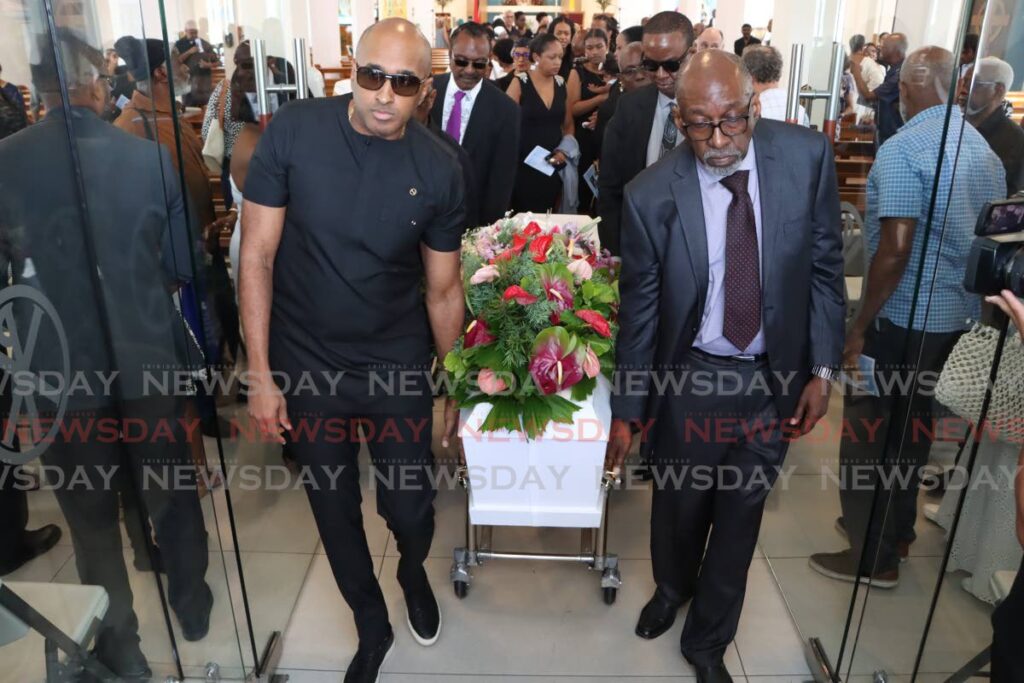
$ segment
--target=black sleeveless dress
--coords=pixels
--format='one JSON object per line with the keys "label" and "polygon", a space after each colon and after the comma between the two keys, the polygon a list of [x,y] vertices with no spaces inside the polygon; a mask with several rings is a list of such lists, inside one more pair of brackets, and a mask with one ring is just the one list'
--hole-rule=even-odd
{"label": "black sleeveless dress", "polygon": [[[595,132],[591,129],[584,128],[582,124],[590,118],[592,112],[584,116],[574,117],[575,125],[575,136],[579,145],[581,157],[578,165],[579,179],[579,202],[578,211],[582,214],[593,214],[592,205],[594,198],[583,176],[597,158],[598,143]],[[580,101],[586,101],[597,96],[589,90],[589,86],[599,87],[605,85],[603,77],[588,70],[581,65],[574,68],[580,80]]]}
{"label": "black sleeveless dress", "polygon": [[521,133],[517,175],[511,203],[512,209],[516,212],[530,211],[540,213],[555,209],[562,185],[559,173],[548,176],[526,165],[524,160],[536,146],[540,146],[552,153],[562,140],[562,125],[566,116],[567,94],[565,82],[560,76],[555,76],[555,92],[551,107],[547,107],[534,86],[529,74],[520,74],[521,95],[520,99],[521,115]]}

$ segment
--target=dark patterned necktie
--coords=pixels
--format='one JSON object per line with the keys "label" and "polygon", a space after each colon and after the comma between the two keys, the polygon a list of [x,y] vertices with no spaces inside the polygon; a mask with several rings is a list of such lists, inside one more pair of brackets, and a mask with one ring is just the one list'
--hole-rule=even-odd
{"label": "dark patterned necktie", "polygon": [[753,203],[748,192],[749,171],[741,170],[719,181],[732,193],[733,198],[728,208],[726,227],[725,286],[725,308],[723,334],[727,340],[743,353],[761,329],[761,290],[759,252]]}
{"label": "dark patterned necktie", "polygon": [[677,104],[673,103],[667,107],[668,111],[663,130],[662,144],[659,154],[659,160],[675,149],[677,140],[678,130],[675,124],[674,116]]}

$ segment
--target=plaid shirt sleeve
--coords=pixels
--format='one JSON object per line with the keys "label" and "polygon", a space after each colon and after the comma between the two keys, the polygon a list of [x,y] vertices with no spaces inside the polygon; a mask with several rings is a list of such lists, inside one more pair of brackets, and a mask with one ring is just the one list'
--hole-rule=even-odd
{"label": "plaid shirt sleeve", "polygon": [[878,216],[880,220],[888,218],[911,218],[918,220],[922,213],[922,203],[931,190],[924,186],[924,176],[918,167],[917,158],[912,149],[902,144],[902,139],[893,137],[879,151],[875,163],[878,167],[878,178],[885,179],[875,185],[878,192]]}

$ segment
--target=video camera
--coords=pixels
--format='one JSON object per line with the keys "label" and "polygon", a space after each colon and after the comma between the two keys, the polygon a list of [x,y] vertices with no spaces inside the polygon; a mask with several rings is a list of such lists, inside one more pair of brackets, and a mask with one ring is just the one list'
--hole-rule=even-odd
{"label": "video camera", "polygon": [[998,294],[1004,289],[1008,289],[1019,297],[1024,297],[1024,194],[1019,194],[1013,198],[994,202],[987,205],[980,215],[975,230],[976,238],[971,247],[965,274],[964,285],[969,292],[984,295]]}

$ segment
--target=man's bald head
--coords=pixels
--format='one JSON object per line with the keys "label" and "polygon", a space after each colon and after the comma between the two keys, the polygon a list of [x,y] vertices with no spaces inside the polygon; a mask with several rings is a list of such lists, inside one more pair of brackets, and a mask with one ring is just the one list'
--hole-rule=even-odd
{"label": "man's bald head", "polygon": [[697,39],[696,46],[698,51],[713,49],[722,50],[724,42],[724,37],[721,31],[714,27],[709,27],[704,30]]}
{"label": "man's bald head", "polygon": [[955,58],[951,52],[938,46],[926,46],[916,50],[907,56],[900,73],[900,108],[905,122],[918,113],[933,106],[945,104],[948,100],[953,81],[953,74],[955,67]]}
{"label": "man's bald head", "polygon": [[431,71],[431,47],[429,41],[425,38],[416,25],[406,19],[394,17],[382,20],[372,25],[364,31],[359,41],[356,52],[356,61],[360,64],[367,64],[376,60],[375,55],[386,47],[388,51],[397,56],[398,52],[407,53],[415,68],[415,72],[421,77],[429,76]]}
{"label": "man's bald head", "polygon": [[745,99],[752,97],[754,90],[752,77],[740,58],[733,54],[720,50],[708,50],[692,56],[683,68],[677,81],[676,97],[681,108],[687,103],[699,103],[702,99],[727,90],[734,90]]}
{"label": "man's bald head", "polygon": [[907,36],[903,33],[889,33],[881,41],[880,61],[889,66],[894,66],[903,61],[907,54],[909,47]]}

